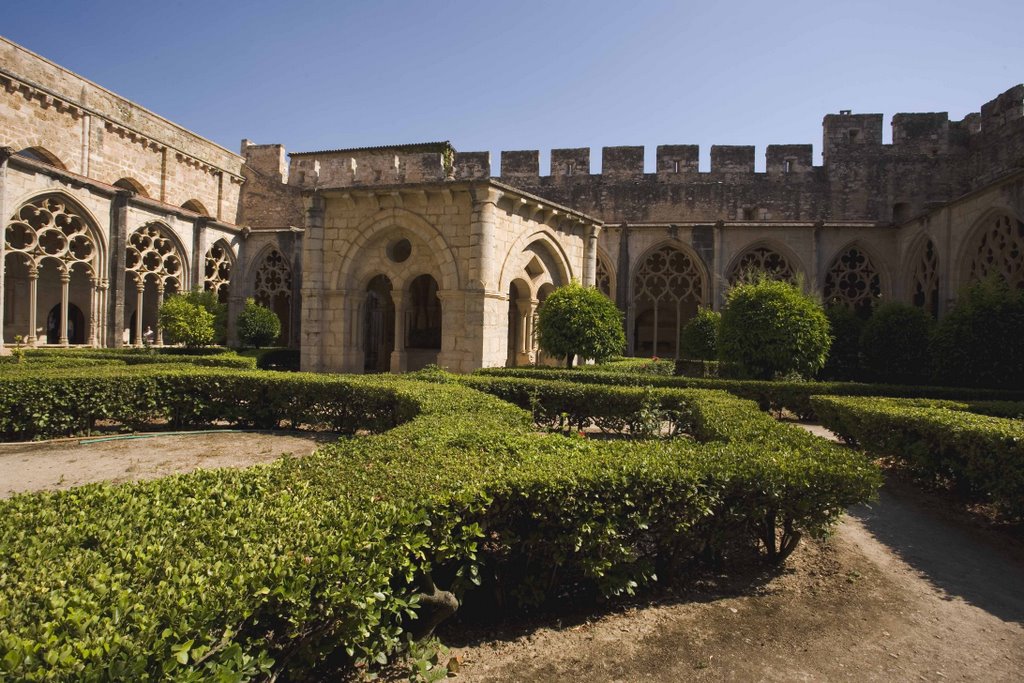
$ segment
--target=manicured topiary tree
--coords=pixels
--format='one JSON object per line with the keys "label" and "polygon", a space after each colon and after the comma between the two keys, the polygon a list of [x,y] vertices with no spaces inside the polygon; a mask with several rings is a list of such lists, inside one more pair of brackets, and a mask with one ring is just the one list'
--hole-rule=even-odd
{"label": "manicured topiary tree", "polygon": [[831,342],[828,320],[820,303],[794,284],[762,278],[754,282],[736,285],[729,293],[722,315],[718,344],[720,360],[734,364],[741,376],[765,379],[794,374],[812,378],[824,365]]}
{"label": "manicured topiary tree", "polygon": [[682,330],[680,337],[680,350],[683,358],[699,360],[715,360],[718,355],[718,336],[721,319],[721,314],[710,309],[702,307],[698,309],[697,314],[686,323]]}
{"label": "manicured topiary tree", "polygon": [[991,279],[971,286],[961,291],[955,306],[939,322],[934,333],[931,346],[931,355],[935,380],[939,383],[952,385],[1020,389],[1024,384],[1024,290],[1012,288],[1000,279]]}
{"label": "manicured topiary tree", "polygon": [[878,382],[904,384],[926,383],[929,375],[929,364],[928,347],[933,324],[931,317],[921,309],[904,303],[890,302],[878,307],[864,325],[860,341],[862,363],[868,379]]}
{"label": "manicured topiary tree", "polygon": [[625,342],[621,313],[613,302],[596,289],[584,287],[574,282],[552,292],[539,308],[537,327],[539,345],[542,350],[556,358],[565,357],[567,366],[571,367],[575,356],[600,362],[606,361],[624,350]]}
{"label": "manicured topiary tree", "polygon": [[215,316],[202,305],[192,301],[188,295],[171,295],[161,305],[158,314],[162,330],[170,342],[176,344],[180,343],[190,348],[196,348],[212,344],[215,338]]}
{"label": "manicured topiary tree", "polygon": [[281,326],[280,321],[275,313],[269,309],[259,304],[252,298],[248,298],[243,309],[239,314],[236,324],[239,338],[243,345],[259,348],[271,345],[277,339],[281,332]]}
{"label": "manicured topiary tree", "polygon": [[827,306],[825,310],[830,326],[832,342],[826,363],[819,375],[826,380],[859,380],[862,375],[860,356],[860,338],[863,331],[865,320],[850,307],[838,303]]}

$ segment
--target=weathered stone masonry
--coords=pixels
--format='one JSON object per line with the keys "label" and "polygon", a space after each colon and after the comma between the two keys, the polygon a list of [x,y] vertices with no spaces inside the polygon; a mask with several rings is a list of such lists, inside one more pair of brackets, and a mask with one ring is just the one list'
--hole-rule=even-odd
{"label": "weathered stone masonry", "polygon": [[541,175],[537,150],[502,152],[500,177],[492,177],[488,152],[458,153],[446,142],[286,154],[284,146],[243,142],[238,156],[8,41],[0,39],[0,212],[6,221],[0,273],[0,345],[17,337],[30,344],[140,345],[146,328],[156,328],[156,307],[169,292],[206,287],[228,302],[232,320],[248,295],[273,308],[283,322],[282,343],[302,347],[302,366],[312,370],[401,371],[436,362],[464,372],[481,366],[543,362],[532,328],[537,307],[554,287],[574,279],[597,286],[623,309],[630,353],[671,357],[677,353],[678,330],[700,305],[719,307],[729,285],[757,269],[802,282],[823,298],[866,310],[882,299],[908,301],[940,316],[963,285],[993,273],[1024,287],[1024,85],[1012,88],[958,122],[943,113],[895,114],[892,144],[882,144],[882,114],[829,113],[823,120],[822,166],[815,166],[810,144],[768,145],[765,172],[755,172],[753,146],[712,146],[710,172],[700,172],[696,145],[659,145],[654,173],[645,173],[643,147],[605,147],[599,173],[591,173],[591,149],[552,149],[549,174]]}

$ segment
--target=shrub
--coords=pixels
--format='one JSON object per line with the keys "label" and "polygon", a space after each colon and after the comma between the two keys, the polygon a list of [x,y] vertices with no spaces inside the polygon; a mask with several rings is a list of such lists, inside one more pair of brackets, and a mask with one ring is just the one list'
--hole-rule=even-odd
{"label": "shrub", "polygon": [[903,303],[889,302],[878,307],[864,325],[860,341],[862,362],[867,377],[876,381],[905,384],[921,384],[927,381],[929,374],[928,346],[933,324],[931,317],[920,308]]}
{"label": "shrub", "polygon": [[962,291],[954,307],[939,322],[933,336],[931,347],[931,355],[935,377],[939,382],[961,386],[1016,388],[1024,386],[1024,312],[1024,290],[1012,289],[1000,280],[989,280],[973,285]]}
{"label": "shrub", "polygon": [[220,302],[215,292],[211,290],[200,290],[196,289],[182,295],[189,301],[202,307],[214,317],[214,335],[213,344],[226,344],[227,318],[227,305]]}
{"label": "shrub", "polygon": [[766,379],[793,374],[811,378],[823,367],[831,343],[828,321],[820,304],[797,286],[783,281],[775,281],[764,278],[752,283],[737,285],[730,290],[722,316],[719,335],[719,355],[721,360],[734,365],[743,376]]}
{"label": "shrub", "polygon": [[930,481],[951,480],[960,491],[974,498],[993,503],[1005,514],[1019,518],[1024,517],[1024,421],[991,415],[1020,416],[1024,411],[1024,404],[992,403],[972,404],[967,402],[907,400],[884,398],[847,398],[817,396],[811,399],[822,423],[847,440],[856,443],[878,456],[896,456],[920,476]]}
{"label": "shrub", "polygon": [[[317,666],[353,660],[384,662],[409,633],[422,633],[436,622],[436,599],[443,586],[459,593],[467,606],[495,607],[494,615],[579,594],[617,596],[709,561],[720,570],[752,558],[782,561],[803,533],[822,534],[846,506],[868,499],[879,481],[878,471],[859,454],[771,420],[752,404],[715,391],[660,396],[683,406],[698,443],[685,439],[619,443],[532,433],[526,412],[462,386],[434,369],[443,386],[406,379],[198,370],[155,373],[147,368],[0,378],[3,418],[26,396],[59,397],[67,387],[78,391],[69,403],[85,405],[137,401],[139,409],[161,410],[165,399],[206,412],[204,419],[231,418],[240,397],[274,401],[267,418],[284,421],[290,402],[307,401],[350,412],[349,424],[378,424],[389,432],[337,441],[314,455],[241,470],[209,470],[126,486],[92,485],[61,492],[17,496],[0,504],[0,678],[15,680],[225,680],[334,678]],[[629,412],[643,406],[651,392],[606,388],[610,399]],[[572,400],[591,401],[596,386]],[[555,386],[550,395],[576,391]]]}
{"label": "shrub", "polygon": [[621,313],[612,301],[595,288],[582,286],[575,281],[552,292],[539,308],[537,325],[538,343],[541,349],[557,358],[566,358],[566,365],[571,367],[575,356],[602,362],[623,351],[625,342]]}
{"label": "shrub", "polygon": [[259,304],[252,298],[248,298],[243,309],[239,314],[236,323],[239,338],[244,345],[251,346],[258,348],[270,345],[278,338],[281,332],[281,324],[276,314],[269,309]]}
{"label": "shrub", "polygon": [[858,380],[862,377],[860,355],[860,339],[866,321],[851,308],[843,305],[835,304],[826,307],[825,311],[829,322],[832,341],[827,360],[820,374],[821,379],[835,381]]}
{"label": "shrub", "polygon": [[721,314],[710,309],[701,307],[695,316],[689,320],[683,328],[680,337],[680,349],[684,358],[698,360],[716,360],[718,355],[718,336],[721,319]]}
{"label": "shrub", "polygon": [[173,295],[162,303],[159,309],[159,321],[162,329],[172,343],[180,343],[190,348],[197,348],[213,343],[215,336],[215,316],[200,304],[190,301],[186,295]]}

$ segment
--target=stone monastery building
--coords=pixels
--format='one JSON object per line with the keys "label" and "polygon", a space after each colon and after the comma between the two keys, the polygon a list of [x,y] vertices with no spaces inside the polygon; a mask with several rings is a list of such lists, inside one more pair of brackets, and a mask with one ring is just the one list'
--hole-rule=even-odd
{"label": "stone monastery building", "polygon": [[878,300],[906,301],[941,316],[963,285],[994,272],[1024,288],[1024,86],[1017,85],[958,122],[941,113],[896,114],[891,145],[882,143],[883,115],[841,112],[824,116],[823,165],[814,166],[811,144],[768,145],[766,173],[756,172],[753,146],[712,146],[710,172],[699,172],[697,145],[659,145],[655,173],[644,173],[644,147],[606,147],[593,168],[590,149],[553,149],[549,174],[541,175],[538,151],[502,152],[499,177],[492,177],[488,152],[458,153],[446,142],[293,153],[243,140],[237,155],[6,40],[0,39],[0,213],[5,225],[0,276],[0,344],[121,346],[141,344],[146,327],[158,331],[156,307],[170,293],[199,288],[214,290],[228,305],[231,322],[250,295],[274,310],[283,322],[282,343],[301,348],[303,370],[408,371],[432,362],[460,371],[535,362],[534,312],[551,290],[574,279],[599,288],[623,310],[630,355],[674,357],[681,325],[701,306],[720,307],[728,286],[756,268],[801,282],[824,299],[864,310]]}

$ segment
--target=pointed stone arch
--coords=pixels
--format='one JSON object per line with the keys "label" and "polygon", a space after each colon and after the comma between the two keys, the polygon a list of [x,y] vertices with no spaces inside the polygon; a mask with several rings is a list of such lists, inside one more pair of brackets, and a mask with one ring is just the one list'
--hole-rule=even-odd
{"label": "pointed stone arch", "polygon": [[182,208],[202,216],[210,216],[210,213],[203,203],[196,199],[190,199],[181,205]]}
{"label": "pointed stone arch", "polygon": [[617,275],[610,258],[605,251],[598,247],[596,263],[595,287],[613,301],[616,299],[617,283]]}
{"label": "pointed stone arch", "polygon": [[122,177],[112,183],[116,187],[123,189],[129,190],[143,197],[151,197],[148,191],[142,183],[135,179],[130,177]]}
{"label": "pointed stone arch", "polygon": [[630,277],[630,304],[627,329],[633,354],[643,356],[679,357],[679,335],[685,322],[695,315],[699,306],[707,304],[710,293],[709,276],[706,268],[695,252],[678,242],[666,241],[655,245],[642,254],[635,263]]}
{"label": "pointed stone arch", "polygon": [[858,241],[854,241],[836,252],[829,262],[824,278],[823,297],[826,304],[844,305],[853,309],[861,315],[869,315],[873,307],[885,295],[885,279],[878,260]]}
{"label": "pointed stone arch", "polygon": [[16,152],[17,155],[53,166],[62,170],[67,170],[66,166],[58,156],[54,154],[45,147],[41,145],[35,145],[26,147]]}
{"label": "pointed stone arch", "polygon": [[960,281],[964,286],[989,277],[998,277],[1014,288],[1024,289],[1024,223],[1011,210],[997,208],[989,211],[977,221],[964,242],[960,259]]}
{"label": "pointed stone arch", "polygon": [[220,303],[227,303],[232,272],[235,266],[235,255],[229,243],[223,238],[216,241],[207,251],[204,257],[204,290],[214,292]]}
{"label": "pointed stone arch", "polygon": [[524,279],[530,283],[531,294],[535,296],[540,287],[546,283],[550,283],[556,287],[568,284],[575,276],[569,260],[556,235],[548,230],[538,230],[533,232],[520,235],[507,252],[500,271],[498,283],[501,291],[506,292],[514,279]]}
{"label": "pointed stone arch", "polygon": [[[49,326],[48,313],[56,309],[54,332],[49,341],[65,346],[71,343],[99,344],[102,338],[100,321],[107,287],[105,242],[94,217],[73,198],[61,192],[48,192],[25,199],[4,224],[4,240],[3,339],[21,335],[27,344],[34,345],[45,339],[42,331]],[[73,334],[69,336],[69,313],[78,311]]]}
{"label": "pointed stone arch", "polygon": [[[126,291],[125,326],[128,330],[128,342],[138,346],[150,343],[162,346],[163,338],[159,323],[158,311],[166,296],[188,290],[188,252],[170,227],[159,221],[150,221],[129,234],[125,254],[125,287]],[[134,301],[130,293],[134,290],[135,294]]]}
{"label": "pointed stone arch", "polygon": [[763,272],[771,279],[781,280],[796,284],[804,271],[796,255],[786,247],[772,240],[758,240],[741,249],[732,260],[726,271],[726,278],[730,286],[749,280],[754,273]]}
{"label": "pointed stone arch", "polygon": [[907,296],[911,304],[927,312],[934,318],[938,318],[940,306],[940,260],[937,247],[930,235],[922,233],[912,244],[909,258],[903,270],[907,277],[906,286]]}
{"label": "pointed stone arch", "polygon": [[293,270],[292,265],[276,245],[267,245],[253,262],[251,270],[251,289],[255,301],[273,311],[279,319],[281,326],[280,341],[287,345],[291,340],[291,327],[293,291]]}

